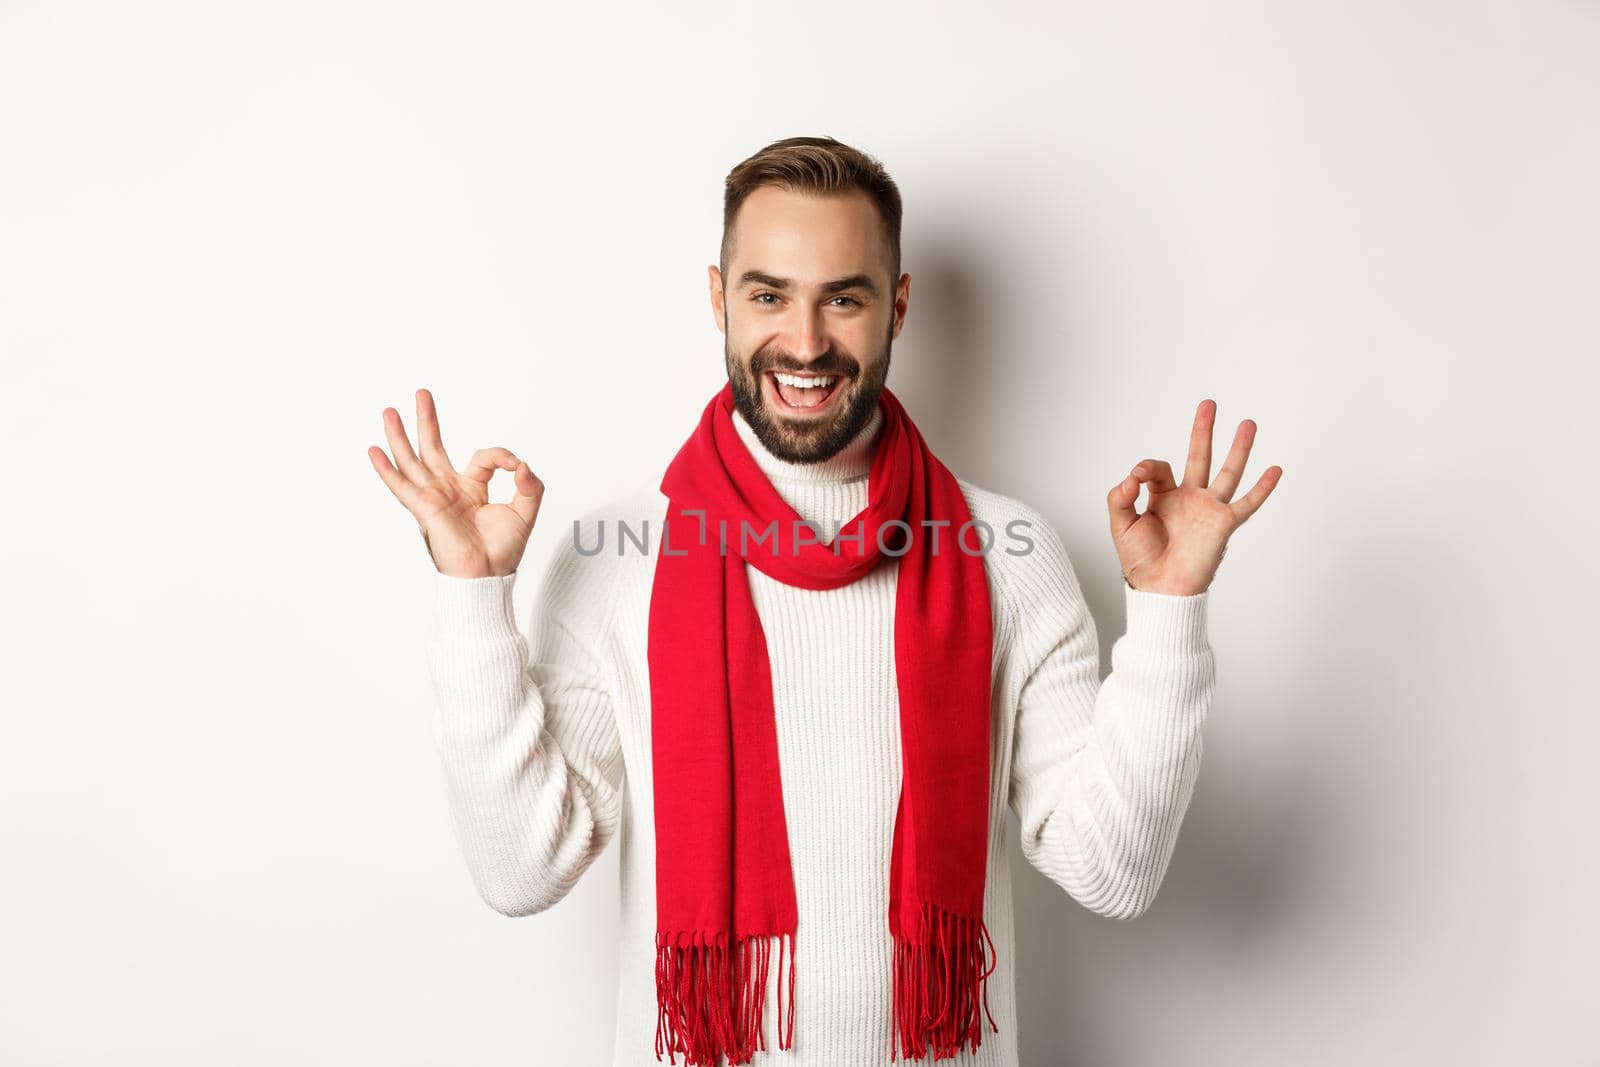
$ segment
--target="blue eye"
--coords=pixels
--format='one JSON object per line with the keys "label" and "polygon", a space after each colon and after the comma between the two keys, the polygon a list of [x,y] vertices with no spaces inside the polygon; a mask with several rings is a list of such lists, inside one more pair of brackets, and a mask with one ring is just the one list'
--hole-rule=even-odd
{"label": "blue eye", "polygon": [[[768,306],[782,301],[777,295],[767,291],[762,291],[752,295],[751,301]],[[850,296],[843,295],[832,298],[833,301],[846,301],[851,305],[857,307],[864,306],[855,298]]]}

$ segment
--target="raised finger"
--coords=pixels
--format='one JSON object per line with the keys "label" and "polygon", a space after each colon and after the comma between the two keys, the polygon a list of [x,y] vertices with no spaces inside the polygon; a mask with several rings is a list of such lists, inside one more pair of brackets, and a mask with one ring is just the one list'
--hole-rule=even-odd
{"label": "raised finger", "polygon": [[1213,430],[1216,411],[1216,403],[1209,398],[1201,401],[1196,413],[1192,429],[1183,483],[1203,488],[1209,485]]}
{"label": "raised finger", "polygon": [[1147,458],[1136,465],[1130,473],[1142,483],[1148,483],[1151,494],[1172,490],[1177,487],[1171,466],[1167,461]]}
{"label": "raised finger", "polygon": [[422,460],[428,467],[441,476],[455,472],[442,442],[435,403],[428,389],[417,390],[416,399],[416,408],[419,446]]}
{"label": "raised finger", "polygon": [[1244,496],[1230,505],[1240,525],[1257,511],[1265,501],[1281,478],[1283,472],[1281,466],[1274,465],[1265,471],[1251,490]]}
{"label": "raised finger", "polygon": [[370,462],[381,478],[401,504],[415,515],[420,496],[416,486],[391,464],[385,452],[377,446],[370,446],[367,452]]}
{"label": "raised finger", "polygon": [[396,467],[412,482],[421,485],[431,480],[431,475],[414,453],[399,414],[393,407],[383,409],[383,420],[385,432]]}
{"label": "raised finger", "polygon": [[1253,420],[1245,419],[1239,425],[1228,455],[1211,486],[1215,495],[1223,501],[1231,500],[1238,487],[1248,460],[1257,426]]}
{"label": "raised finger", "polygon": [[497,446],[478,450],[471,457],[463,474],[486,485],[490,482],[496,469],[516,471],[522,463],[515,455],[505,448]]}

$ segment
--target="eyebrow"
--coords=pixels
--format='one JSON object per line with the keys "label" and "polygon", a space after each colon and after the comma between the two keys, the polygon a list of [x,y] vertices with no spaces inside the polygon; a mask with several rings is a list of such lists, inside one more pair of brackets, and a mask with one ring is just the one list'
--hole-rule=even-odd
{"label": "eyebrow", "polygon": [[[825,283],[820,287],[824,293],[835,293],[849,289],[860,288],[874,295],[878,294],[877,288],[869,275],[859,273],[843,277]],[[781,290],[788,289],[791,283],[789,279],[776,277],[757,270],[748,270],[741,276],[738,288],[742,289],[753,284]]]}

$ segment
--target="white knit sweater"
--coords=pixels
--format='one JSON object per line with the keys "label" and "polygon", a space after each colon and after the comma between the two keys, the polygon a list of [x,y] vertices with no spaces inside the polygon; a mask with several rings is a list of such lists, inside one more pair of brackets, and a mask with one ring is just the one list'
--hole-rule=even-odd
{"label": "white knit sweater", "polygon": [[[585,514],[578,540],[566,529],[548,563],[526,641],[513,618],[512,575],[471,580],[440,575],[428,662],[436,698],[435,739],[445,772],[456,835],[477,889],[489,906],[511,916],[533,915],[557,905],[615,835],[620,837],[621,955],[613,1067],[655,1065],[655,872],[647,623],[657,545],[668,500],[653,486]],[[1008,804],[1019,816],[1021,848],[1028,861],[1086,907],[1111,918],[1132,919],[1149,907],[1163,878],[1199,771],[1202,726],[1215,684],[1206,626],[1207,593],[1181,597],[1126,589],[1127,632],[1112,648],[1112,672],[1101,682],[1096,627],[1059,538],[1038,511],[959,480],[972,514],[997,533],[996,546],[985,556],[994,617],[991,791],[985,917],[999,961],[989,983],[981,1049],[941,1063],[1017,1067],[1018,1056],[1011,877],[1004,846]],[[778,1067],[852,1067],[891,1061],[891,940],[887,926],[890,848],[902,775],[893,636],[897,563],[892,557],[855,584],[825,592],[788,587],[750,567],[752,593],[771,656],[782,790],[797,899],[794,1046],[778,1050],[775,971],[767,983],[762,1062]],[[741,416],[734,423],[761,467],[795,510],[832,532],[867,506],[867,472],[881,411],[848,448],[818,465],[791,464],[767,453]],[[616,534],[621,519],[638,535],[648,519],[648,554]],[[1025,520],[1032,549],[1005,533],[1013,520]]]}

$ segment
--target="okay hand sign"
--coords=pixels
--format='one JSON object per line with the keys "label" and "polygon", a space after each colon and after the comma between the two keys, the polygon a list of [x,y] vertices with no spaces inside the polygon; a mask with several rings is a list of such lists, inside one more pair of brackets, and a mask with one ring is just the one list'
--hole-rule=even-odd
{"label": "okay hand sign", "polygon": [[[368,458],[387,486],[415,518],[438,571],[461,579],[511,574],[517,568],[531,534],[545,487],[525,463],[504,448],[492,447],[475,451],[464,473],[455,472],[444,449],[433,399],[425,388],[416,393],[416,411],[421,459],[412,449],[397,410],[385,407],[382,414],[386,436],[396,461],[393,466],[381,447],[369,447]],[[488,503],[488,486],[497,468],[514,471],[514,496],[509,504]]]}
{"label": "okay hand sign", "polygon": [[[1168,462],[1148,458],[1135,465],[1130,475],[1110,491],[1107,498],[1112,536],[1126,581],[1137,590],[1178,595],[1192,595],[1206,590],[1214,577],[1231,534],[1261,507],[1283,474],[1281,466],[1270,466],[1245,496],[1231,503],[1245,469],[1257,427],[1253,420],[1241,421],[1228,456],[1214,481],[1210,482],[1212,432],[1217,404],[1209,399],[1202,401],[1196,413],[1183,482],[1176,485]],[[1135,511],[1141,485],[1148,483],[1150,491],[1145,513]]]}

